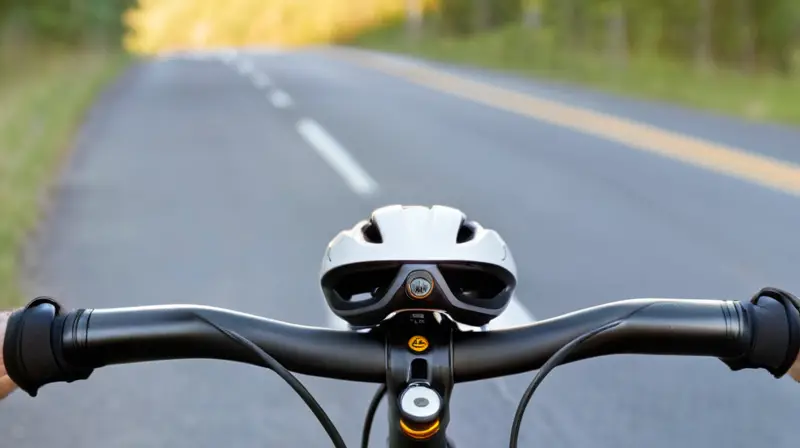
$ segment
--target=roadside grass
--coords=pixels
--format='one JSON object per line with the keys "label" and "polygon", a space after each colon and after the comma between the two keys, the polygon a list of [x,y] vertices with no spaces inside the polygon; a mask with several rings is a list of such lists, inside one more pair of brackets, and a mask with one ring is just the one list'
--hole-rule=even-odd
{"label": "roadside grass", "polygon": [[0,54],[0,308],[16,305],[23,301],[20,288],[21,255],[27,237],[36,226],[47,190],[55,176],[61,161],[70,148],[72,139],[94,97],[126,64],[128,57],[120,53],[106,51],[44,50],[16,52]]}
{"label": "roadside grass", "polygon": [[367,48],[415,55],[431,59],[502,70],[528,76],[582,85],[633,97],[658,100],[760,121],[800,124],[800,76],[784,77],[774,74],[749,75],[734,71],[711,68],[700,72],[687,64],[667,59],[654,54],[631,54],[622,65],[603,52],[581,52],[566,50],[545,32],[537,34],[518,25],[510,26],[500,30],[461,38],[444,38],[425,34],[416,39],[408,39],[401,24],[395,23],[371,30],[343,43]]}

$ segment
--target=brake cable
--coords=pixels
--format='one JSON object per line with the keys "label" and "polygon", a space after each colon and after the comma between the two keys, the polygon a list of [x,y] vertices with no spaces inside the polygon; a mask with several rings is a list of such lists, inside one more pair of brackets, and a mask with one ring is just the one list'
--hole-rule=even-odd
{"label": "brake cable", "polygon": [[[249,349],[260,358],[264,365],[272,370],[288,383],[303,400],[318,419],[334,444],[335,448],[347,448],[340,434],[328,416],[319,404],[296,377],[271,356],[251,341],[234,331],[226,329],[202,316],[196,315],[201,319],[234,341]],[[516,410],[512,425],[509,448],[517,448],[523,415],[533,395],[544,379],[554,368],[562,364],[571,353],[581,344],[589,339],[613,328],[624,322],[625,318],[608,323],[585,333],[573,339],[558,350],[543,364],[523,394]],[[376,391],[369,405],[363,428],[361,448],[367,448],[369,441],[369,437],[374,416],[382,398],[386,392],[385,383]],[[754,304],[758,297],[763,295],[777,300],[786,306],[787,302],[800,312],[800,301],[794,296],[783,294],[778,294],[770,288],[764,288],[753,299]]]}
{"label": "brake cable", "polygon": [[362,435],[361,448],[368,448],[370,433],[375,414],[380,403],[387,390],[386,384],[382,384],[376,391],[369,405],[362,430]]}
{"label": "brake cable", "polygon": [[622,323],[624,319],[611,322],[587,332],[573,339],[558,350],[542,365],[524,393],[517,407],[512,424],[509,447],[512,448],[517,448],[519,436],[523,415],[533,395],[546,376],[556,367],[564,362],[567,357],[582,343],[591,338],[597,335],[613,328]]}
{"label": "brake cable", "polygon": [[335,426],[327,414],[304,386],[292,373],[266,352],[251,341],[238,333],[234,331],[224,328],[201,315],[195,315],[200,319],[213,327],[234,341],[242,345],[260,358],[264,366],[272,370],[292,387],[293,389],[301,398],[317,418],[330,438],[335,448],[347,448],[345,442]]}

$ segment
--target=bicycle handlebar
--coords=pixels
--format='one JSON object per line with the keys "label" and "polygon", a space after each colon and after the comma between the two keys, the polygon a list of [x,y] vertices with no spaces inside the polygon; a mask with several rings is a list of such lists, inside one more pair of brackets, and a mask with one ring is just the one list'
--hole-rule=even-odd
{"label": "bicycle handlebar", "polygon": [[[381,383],[386,380],[386,350],[383,339],[375,334],[301,326],[219,308],[191,305],[173,305],[72,311],[64,314],[53,300],[44,298],[29,305],[9,328],[4,355],[11,379],[33,397],[41,386],[53,382],[86,379],[95,368],[113,364],[192,358],[218,359],[257,364],[257,360],[208,322],[237,332],[257,345],[290,370],[302,374],[344,380]],[[454,382],[472,381],[536,370],[558,349],[571,340],[593,329],[614,321],[622,321],[619,325],[587,341],[568,358],[568,362],[610,354],[664,354],[718,357],[735,370],[746,368],[765,368],[776,376],[785,374],[798,352],[798,315],[791,315],[776,299],[764,304],[718,300],[630,299],[601,305],[515,328],[484,332],[456,332],[453,336],[452,361]]]}
{"label": "bicycle handlebar", "polygon": [[741,356],[750,342],[750,332],[739,302],[728,301],[659,299],[632,299],[600,305],[513,329],[481,333],[461,333],[454,338],[454,373],[456,382],[478,380],[521,373],[537,369],[560,348],[572,340],[596,328],[617,320],[624,320],[621,324],[586,341],[567,358],[566,362],[613,354],[659,354],[707,356],[722,358]]}
{"label": "bicycle handlebar", "polygon": [[106,365],[175,359],[216,359],[243,362],[256,362],[249,351],[240,349],[226,336],[206,321],[211,321],[223,328],[234,330],[263,349],[289,370],[298,373],[344,380],[367,382],[379,382],[385,379],[385,352],[383,340],[368,334],[297,325],[220,308],[192,305],[165,305],[158,306],[88,310],[75,318],[63,336],[65,357],[70,361],[86,367],[94,368]]}
{"label": "bicycle handlebar", "polygon": [[[160,306],[91,310],[81,313],[68,325],[63,337],[65,359],[94,369],[103,365],[174,359],[206,358],[245,362],[254,360],[249,352],[235,349],[229,338],[205,321],[211,321],[224,328],[232,329],[253,342],[292,372],[336,379],[378,383],[386,381],[384,340],[371,334],[301,326],[213,307],[185,305]],[[619,301],[509,330],[455,333],[453,347],[454,382],[477,380],[536,369],[559,348],[572,339],[600,325],[628,316],[627,321],[593,344],[588,344],[576,353],[582,358],[620,352],[650,354],[658,353],[728,357],[741,355],[748,336],[737,302],[708,301],[648,300]]]}

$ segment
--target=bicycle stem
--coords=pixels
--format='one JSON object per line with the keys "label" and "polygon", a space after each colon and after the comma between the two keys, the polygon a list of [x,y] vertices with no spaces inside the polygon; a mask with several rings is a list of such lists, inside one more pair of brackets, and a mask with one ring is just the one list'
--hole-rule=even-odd
{"label": "bicycle stem", "polygon": [[[399,315],[386,322],[385,334],[386,348],[386,378],[389,425],[389,448],[448,448],[446,432],[449,421],[449,402],[454,383],[452,358],[453,331],[458,327],[446,317],[437,320],[433,312],[412,312]],[[406,399],[400,400],[404,393],[409,394]]]}

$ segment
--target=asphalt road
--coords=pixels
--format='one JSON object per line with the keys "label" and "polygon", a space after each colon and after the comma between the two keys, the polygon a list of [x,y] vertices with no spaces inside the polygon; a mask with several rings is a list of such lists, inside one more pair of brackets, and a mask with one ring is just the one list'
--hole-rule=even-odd
{"label": "asphalt road", "polygon": [[[587,135],[480,105],[313,52],[246,52],[232,58],[170,58],[137,64],[97,102],[81,134],[73,158],[64,171],[54,206],[33,251],[29,293],[55,295],[74,307],[106,307],[166,303],[203,303],[310,325],[331,325],[316,280],[323,248],[338,231],[367,216],[371,209],[390,203],[446,204],[458,207],[507,238],[520,270],[519,304],[538,320],[602,302],[632,297],[746,298],[766,284],[800,290],[800,198]],[[34,400],[18,392],[0,406],[0,446],[19,448],[54,446],[107,447],[330,446],[322,429],[298,397],[273,373],[244,365],[205,360],[111,367],[96,371],[89,381],[46,386]],[[545,381],[526,414],[521,446],[666,446],[795,447],[800,436],[800,385],[759,372],[732,373],[716,359],[617,356],[560,367]],[[799,159],[800,131],[756,124],[473,70],[444,67],[455,73],[586,108],[608,112],[792,161]],[[504,447],[517,401],[532,374],[456,387],[450,432],[459,447]],[[301,377],[336,423],[350,446],[357,446],[363,415],[375,386]],[[373,446],[384,446],[385,414],[378,415]],[[344,149],[361,169],[336,155]]]}

